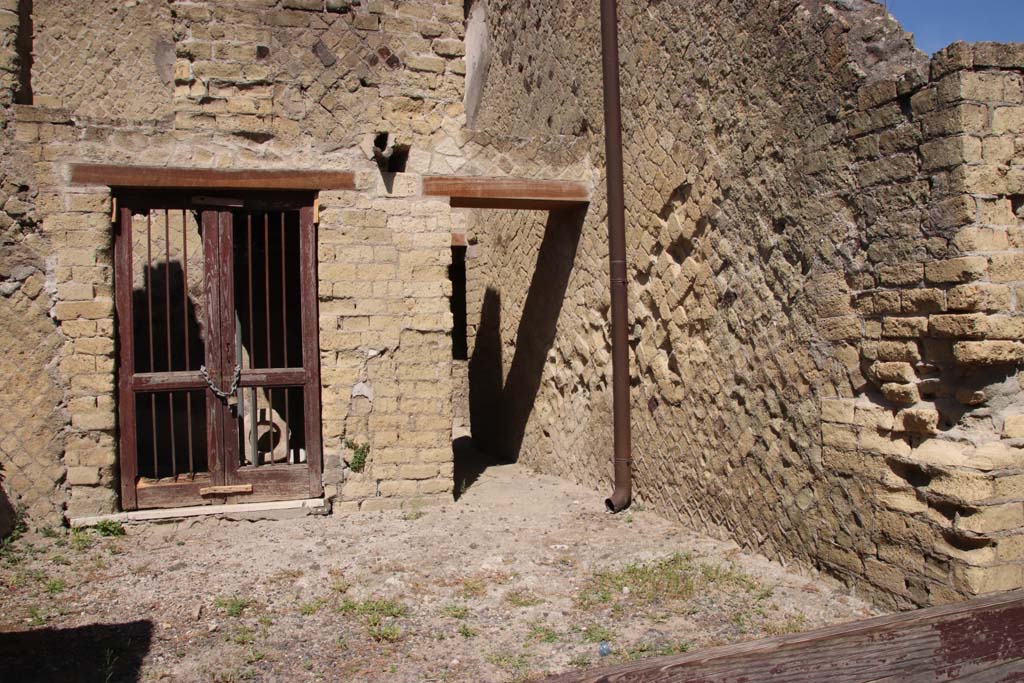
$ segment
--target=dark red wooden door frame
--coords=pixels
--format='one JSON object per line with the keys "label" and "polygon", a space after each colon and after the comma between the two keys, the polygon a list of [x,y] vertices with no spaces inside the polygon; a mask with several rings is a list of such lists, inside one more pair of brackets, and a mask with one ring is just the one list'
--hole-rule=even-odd
{"label": "dark red wooden door frame", "polygon": [[[200,204],[179,195],[131,193],[123,197],[115,232],[115,303],[118,320],[119,347],[118,382],[119,444],[122,508],[128,510],[139,508],[136,395],[143,392],[205,389],[207,425],[208,487],[252,483],[256,495],[239,497],[237,501],[316,497],[322,494],[322,472],[316,258],[316,230],[311,199],[269,196],[264,192],[248,204],[232,198],[219,206],[217,199],[202,197]],[[301,368],[246,369],[241,372],[239,387],[281,388],[298,386],[302,388],[306,461],[304,470],[297,465],[285,466],[241,467],[238,457],[238,423],[225,402],[216,396],[198,371],[135,373],[132,298],[132,212],[157,208],[189,208],[201,210],[204,254],[204,290],[207,320],[207,336],[204,361],[211,379],[221,388],[231,386],[235,367],[233,208],[249,207],[272,210],[299,210],[299,255],[300,319],[303,357]],[[164,486],[148,486],[144,506],[163,507],[184,504],[237,500],[229,497],[198,500],[200,486],[187,483]]]}

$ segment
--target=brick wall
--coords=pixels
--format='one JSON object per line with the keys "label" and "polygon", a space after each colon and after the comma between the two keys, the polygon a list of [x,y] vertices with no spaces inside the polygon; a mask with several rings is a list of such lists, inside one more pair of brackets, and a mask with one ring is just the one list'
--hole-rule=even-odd
{"label": "brick wall", "polygon": [[[786,1],[705,5],[620,3],[635,471],[638,501],[669,515],[727,536],[769,555],[830,570],[893,606],[935,603],[1021,583],[1014,423],[1019,334],[1013,287],[1017,224],[1015,112],[1022,64],[1016,50],[989,45],[955,46],[929,64],[878,4]],[[611,476],[609,332],[603,181],[598,179],[595,199],[574,241],[558,244],[570,221],[521,214],[475,215],[469,232],[481,255],[469,265],[472,350],[469,386],[507,385],[528,357],[536,398],[520,409],[517,396],[479,390],[474,435],[522,433],[511,454],[538,468],[607,490]],[[598,17],[552,3],[528,7],[488,2],[492,58],[477,120],[481,129],[500,135],[567,137],[586,147],[596,174],[603,164]],[[554,311],[537,305],[552,283],[541,274],[545,242],[568,256],[564,303]],[[552,331],[536,348],[526,349],[522,322],[537,309]]]}
{"label": "brick wall", "polygon": [[[118,509],[110,193],[107,189],[69,184],[68,165],[75,162],[248,169],[295,168],[358,171],[358,191],[322,194],[319,226],[321,358],[326,491],[349,507],[398,506],[403,499],[443,497],[451,489],[450,324],[447,275],[452,217],[445,203],[419,196],[421,174],[495,168],[487,144],[471,145],[462,128],[462,1],[274,2],[97,2],[68,12],[62,3],[38,2],[34,5],[33,103],[14,107],[16,126],[5,138],[4,166],[22,173],[12,189],[22,193],[4,207],[19,212],[12,231],[33,248],[25,254],[33,270],[10,270],[1,305],[18,324],[3,325],[20,357],[3,367],[3,386],[20,393],[30,386],[34,402],[11,400],[11,428],[1,446],[8,489],[16,500],[46,499],[31,515],[36,525]],[[410,147],[407,168],[386,183],[372,156],[372,142],[385,131],[391,144]],[[13,6],[4,6],[11,59],[4,62],[7,98],[16,88],[13,38],[18,28]],[[369,444],[369,467],[358,477],[345,466],[352,456],[345,442]]]}

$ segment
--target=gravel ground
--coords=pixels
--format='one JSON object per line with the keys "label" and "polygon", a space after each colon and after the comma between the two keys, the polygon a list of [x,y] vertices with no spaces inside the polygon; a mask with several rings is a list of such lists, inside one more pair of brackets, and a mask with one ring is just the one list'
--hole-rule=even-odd
{"label": "gravel ground", "polygon": [[422,509],[252,522],[212,518],[125,526],[126,535],[103,536],[97,530],[32,532],[11,544],[0,554],[0,672],[10,681],[280,681],[409,682],[432,681],[516,681],[570,669],[747,640],[873,616],[878,612],[826,577],[794,571],[725,543],[700,536],[643,510],[610,516],[594,492],[511,465],[491,468],[457,503]]}

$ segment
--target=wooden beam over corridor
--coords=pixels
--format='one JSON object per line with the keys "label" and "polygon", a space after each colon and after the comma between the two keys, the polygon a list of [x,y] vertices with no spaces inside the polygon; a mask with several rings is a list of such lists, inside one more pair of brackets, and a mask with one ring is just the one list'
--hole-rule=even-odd
{"label": "wooden beam over corridor", "polygon": [[463,208],[519,209],[547,210],[585,206],[590,202],[590,188],[584,183],[575,181],[459,176],[424,176],[423,181],[423,194],[427,196],[450,197],[452,207]]}
{"label": "wooden beam over corridor", "polygon": [[545,683],[735,683],[742,681],[762,683],[865,683],[869,681],[971,682],[1024,681],[1024,591],[1012,591],[954,604],[832,626],[812,631],[586,671],[572,672],[544,679]]}

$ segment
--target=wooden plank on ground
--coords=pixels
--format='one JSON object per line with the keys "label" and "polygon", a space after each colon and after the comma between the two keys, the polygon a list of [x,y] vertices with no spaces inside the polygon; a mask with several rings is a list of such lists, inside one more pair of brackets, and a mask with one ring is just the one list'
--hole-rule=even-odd
{"label": "wooden plank on ground", "polygon": [[71,164],[71,183],[76,184],[87,184],[146,189],[164,188],[183,189],[288,190],[350,190],[355,188],[354,173],[350,171],[306,170],[232,170],[201,168],[180,168],[129,166],[102,164]]}
{"label": "wooden plank on ground", "polygon": [[548,210],[586,205],[590,200],[590,189],[585,183],[574,181],[458,176],[425,176],[423,180],[423,194],[427,196],[450,197],[451,206],[462,208],[491,208]]}
{"label": "wooden plank on ground", "polygon": [[837,625],[812,631],[586,671],[573,672],[543,679],[548,683],[754,683],[808,683],[824,681],[831,683],[931,683],[953,681],[976,683],[1024,681],[1024,591],[1013,591],[950,605]]}

